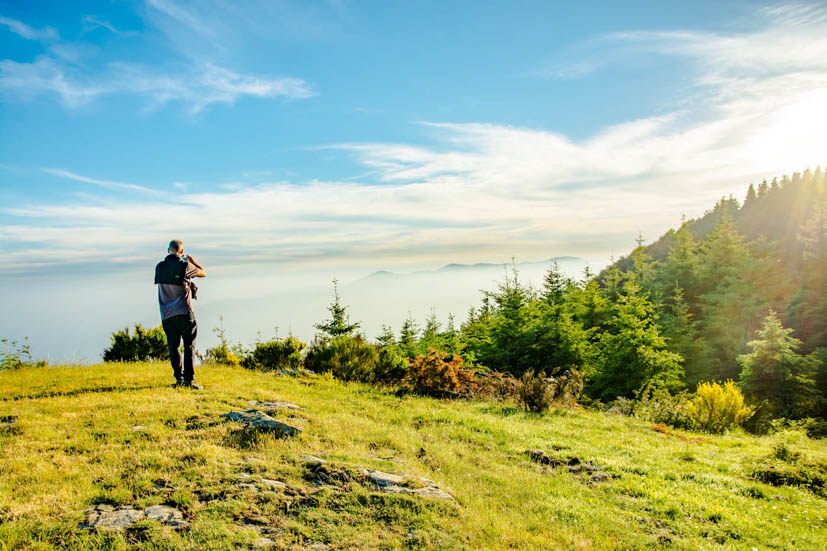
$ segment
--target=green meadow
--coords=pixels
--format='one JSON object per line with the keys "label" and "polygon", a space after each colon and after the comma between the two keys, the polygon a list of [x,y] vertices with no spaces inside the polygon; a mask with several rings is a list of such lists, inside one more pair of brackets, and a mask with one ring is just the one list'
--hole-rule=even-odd
{"label": "green meadow", "polygon": [[[0,429],[0,550],[83,549],[132,549],[207,550],[252,548],[266,537],[273,549],[595,549],[823,549],[827,536],[827,501],[818,485],[770,485],[755,479],[758,469],[824,474],[827,445],[796,430],[758,437],[738,431],[719,436],[664,430],[631,417],[583,409],[554,409],[542,415],[526,413],[513,404],[398,396],[392,391],[317,375],[282,376],[226,367],[199,367],[202,392],[172,388],[166,362],[34,368],[0,372],[0,416],[17,416],[15,424]],[[86,508],[101,504],[139,508],[162,503],[180,509],[190,524],[185,531],[144,520],[124,531],[100,532],[83,527]],[[286,400],[306,409],[277,411],[273,417],[302,429],[298,436],[280,439],[247,431],[221,418],[221,413],[248,408],[247,400]],[[454,501],[381,491],[360,477],[364,468],[430,479],[454,497]],[[535,463],[524,451],[536,448],[567,462],[573,456],[611,476],[595,481],[587,473]],[[300,460],[310,454],[327,460],[327,479],[321,482]],[[258,491],[262,479],[282,481],[286,488]]]}

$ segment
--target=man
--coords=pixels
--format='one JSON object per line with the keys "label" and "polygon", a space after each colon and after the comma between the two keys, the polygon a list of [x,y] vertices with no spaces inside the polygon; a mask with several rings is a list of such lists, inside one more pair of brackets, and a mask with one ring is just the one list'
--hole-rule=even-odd
{"label": "man", "polygon": [[[206,272],[191,256],[185,255],[181,240],[173,240],[169,243],[167,257],[155,267],[155,282],[158,286],[158,296],[163,328],[167,337],[170,359],[176,381],[173,386],[199,389],[203,388],[194,381],[193,359],[195,351],[197,332],[197,325],[192,306],[192,300],[197,289],[191,279],[195,277],[206,277]],[[184,345],[183,371],[179,349],[182,338]]]}

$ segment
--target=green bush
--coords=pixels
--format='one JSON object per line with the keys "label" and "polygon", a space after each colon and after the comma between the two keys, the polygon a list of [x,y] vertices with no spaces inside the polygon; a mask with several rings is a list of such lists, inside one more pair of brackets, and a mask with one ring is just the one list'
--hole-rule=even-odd
{"label": "green bush", "polygon": [[373,382],[384,383],[397,383],[403,380],[407,373],[409,363],[406,357],[399,351],[397,347],[392,345],[380,347],[374,371]]}
{"label": "green bush", "polygon": [[693,422],[687,412],[688,395],[684,392],[672,395],[666,388],[654,386],[648,386],[639,393],[637,400],[631,401],[631,410],[629,414],[641,419],[655,423],[662,423],[677,428],[689,428],[693,426]]}
{"label": "green bush", "polygon": [[753,415],[754,410],[745,405],[743,395],[738,387],[731,380],[721,384],[714,382],[707,382],[699,384],[695,396],[686,404],[686,411],[694,426],[699,429],[710,432],[719,433],[733,426],[742,424]]}
{"label": "green bush", "polygon": [[105,362],[118,362],[164,360],[169,358],[166,336],[161,326],[153,328],[145,328],[138,324],[134,324],[134,333],[130,333],[129,327],[112,334],[110,347],[104,351],[103,358]]}
{"label": "green bush", "polygon": [[268,341],[256,343],[252,350],[248,352],[241,361],[241,365],[246,368],[264,371],[273,371],[283,369],[299,369],[302,364],[302,352],[306,345],[291,335],[284,339],[275,339]]}
{"label": "green bush", "polygon": [[354,336],[344,335],[331,338],[317,339],[306,355],[304,364],[307,369],[319,373],[331,372],[335,378],[348,381],[374,382],[374,369],[378,358],[377,347],[367,343],[362,335],[358,334]]}

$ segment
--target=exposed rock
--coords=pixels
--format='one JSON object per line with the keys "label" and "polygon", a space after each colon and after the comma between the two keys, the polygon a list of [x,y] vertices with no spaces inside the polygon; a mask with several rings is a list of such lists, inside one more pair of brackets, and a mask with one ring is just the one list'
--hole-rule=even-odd
{"label": "exposed rock", "polygon": [[276,542],[269,538],[265,537],[260,537],[253,541],[253,547],[257,549],[261,549],[268,548],[276,546]]}
{"label": "exposed rock", "polygon": [[248,464],[263,464],[264,462],[263,460],[255,457],[247,457],[243,458],[243,463]]}
{"label": "exposed rock", "polygon": [[131,427],[131,430],[135,432],[143,432],[148,430],[146,426],[138,425]]}
{"label": "exposed rock", "polygon": [[86,522],[81,526],[99,531],[116,531],[123,530],[136,523],[145,520],[154,520],[181,529],[189,526],[189,523],[183,520],[183,514],[178,510],[169,506],[157,505],[149,507],[144,510],[138,510],[125,506],[115,509],[110,505],[99,505],[92,508],[86,509],[87,517]]}
{"label": "exposed rock", "polygon": [[293,376],[295,377],[299,375],[299,371],[298,370],[290,369],[282,369],[275,373],[281,375],[288,375]]}
{"label": "exposed rock", "polygon": [[148,507],[144,511],[147,519],[152,520],[156,520],[163,523],[177,525],[184,522],[183,515],[180,511],[172,507],[161,505],[156,505]]}
{"label": "exposed rock", "polygon": [[366,468],[363,472],[367,479],[382,491],[396,493],[403,493],[449,500],[455,500],[452,496],[438,487],[436,483],[428,479],[407,475],[398,475]]}
{"label": "exposed rock", "polygon": [[248,480],[253,478],[252,477],[250,474],[241,472],[243,473],[237,473],[237,478],[244,480]]}
{"label": "exposed rock", "polygon": [[311,544],[307,547],[308,550],[315,551],[327,551],[330,549],[328,545],[320,542],[315,543]]}
{"label": "exposed rock", "polygon": [[305,467],[312,468],[317,468],[327,463],[325,460],[315,456],[309,455],[307,456],[302,456],[300,459]]}
{"label": "exposed rock", "polygon": [[253,491],[258,491],[258,487],[254,484],[248,483],[241,483],[236,486],[236,487],[240,489],[248,490]]}
{"label": "exposed rock", "polygon": [[561,459],[551,455],[547,455],[541,450],[527,450],[525,453],[530,457],[532,461],[545,465],[554,466],[559,466],[567,463]]}
{"label": "exposed rock", "polygon": [[252,407],[257,407],[266,411],[272,411],[281,409],[285,409],[299,411],[305,411],[305,408],[291,402],[277,400],[260,402],[255,400],[250,400],[246,403]]}
{"label": "exposed rock", "polygon": [[249,409],[242,411],[232,411],[222,415],[225,419],[241,423],[248,427],[272,433],[278,436],[293,436],[301,432],[299,428],[280,422],[261,411],[256,409]]}
{"label": "exposed rock", "polygon": [[261,483],[274,489],[286,489],[287,485],[283,482],[266,478],[262,478]]}

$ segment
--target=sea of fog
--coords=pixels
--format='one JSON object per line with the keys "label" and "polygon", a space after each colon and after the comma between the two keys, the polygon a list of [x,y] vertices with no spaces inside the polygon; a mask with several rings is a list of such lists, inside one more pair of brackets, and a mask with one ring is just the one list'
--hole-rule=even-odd
{"label": "sea of fog", "polygon": [[[257,339],[292,334],[308,342],[314,334],[313,324],[328,318],[327,306],[332,298],[332,278],[339,278],[341,301],[349,306],[351,320],[360,322],[362,331],[371,339],[379,334],[384,323],[398,331],[409,312],[421,325],[432,309],[443,324],[452,312],[458,324],[464,320],[470,307],[480,305],[481,290],[493,290],[504,277],[506,264],[454,266],[408,273],[337,269],[293,270],[263,264],[208,268],[208,278],[198,280],[199,292],[195,307],[199,328],[198,349],[202,351],[218,342],[213,330],[222,315],[227,338],[248,346]],[[152,282],[154,264],[145,270],[100,274],[54,273],[0,277],[0,302],[3,312],[0,322],[0,337],[21,341],[28,336],[33,356],[54,363],[98,363],[113,331],[137,323],[153,327],[160,323],[156,289]],[[550,261],[517,264],[519,278],[539,288]],[[586,260],[568,257],[558,263],[564,273],[580,279]],[[593,272],[605,265],[592,260],[588,263]]]}

